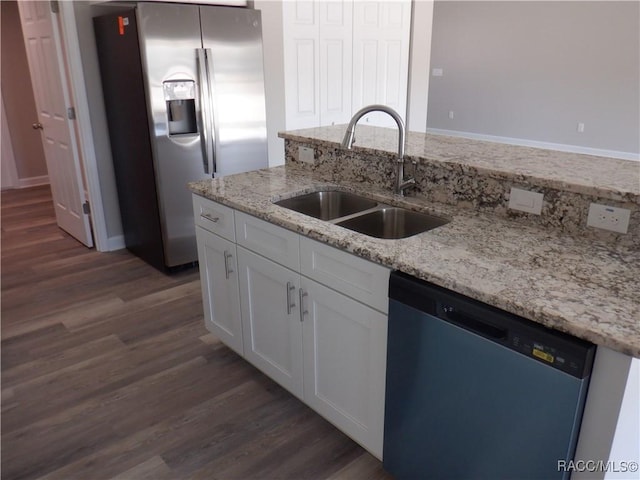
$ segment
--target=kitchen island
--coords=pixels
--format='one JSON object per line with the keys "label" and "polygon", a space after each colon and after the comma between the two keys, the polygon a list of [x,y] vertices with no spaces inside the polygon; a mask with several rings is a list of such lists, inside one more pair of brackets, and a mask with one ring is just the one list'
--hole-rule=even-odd
{"label": "kitchen island", "polygon": [[[625,236],[630,238],[619,243],[609,238],[598,239],[592,231],[567,232],[551,227],[540,227],[533,215],[508,217],[484,210],[434,202],[422,196],[397,197],[389,189],[368,180],[359,182],[359,173],[352,171],[341,178],[333,169],[327,172],[317,165],[308,166],[294,160],[283,166],[189,184],[194,193],[394,269],[399,270],[540,323],[635,357],[640,357],[640,247],[630,242],[638,241],[637,226]],[[276,201],[327,188],[340,189],[366,195],[381,202],[427,212],[450,218],[451,222],[434,230],[404,239],[390,240],[372,238],[276,205]],[[623,196],[640,210],[640,186],[633,190],[633,174],[640,183],[640,163],[626,161],[629,170],[619,177],[625,185],[616,195],[614,181],[599,189],[619,198]],[[377,176],[386,183],[391,175],[375,164],[366,167],[367,175]],[[473,142],[488,145],[495,149],[502,147],[488,142]],[[583,175],[585,169],[570,165]],[[353,157],[353,152],[345,152],[345,157]],[[307,138],[306,143],[313,145],[313,138]]]}
{"label": "kitchen island", "polygon": [[[638,298],[640,271],[639,225],[640,207],[640,163],[444,137],[409,134],[406,157],[415,163],[417,193],[403,198],[391,193],[395,140],[392,130],[359,127],[354,151],[347,152],[338,147],[344,127],[330,127],[285,133],[287,162],[284,166],[190,184],[191,191],[197,195],[352,254],[388,268],[398,270],[598,345],[601,360],[610,355],[615,359],[603,366],[608,372],[599,372],[597,360],[591,390],[621,390],[609,396],[610,412],[590,393],[578,455],[608,460],[624,393],[624,385],[633,369],[631,357],[640,357],[640,304]],[[273,202],[322,189],[354,192],[386,204],[434,214],[452,220],[447,224],[416,236],[395,240],[375,239],[279,206]],[[591,201],[632,210],[628,234],[616,234],[586,227],[586,212]],[[509,190],[512,186],[542,193],[546,196],[541,215],[525,214],[508,209]],[[596,430],[597,419],[607,418],[608,433],[598,426],[603,441],[590,443],[590,429]],[[313,149],[313,163],[298,160],[299,146]],[[610,384],[613,365],[623,365],[617,385]]]}

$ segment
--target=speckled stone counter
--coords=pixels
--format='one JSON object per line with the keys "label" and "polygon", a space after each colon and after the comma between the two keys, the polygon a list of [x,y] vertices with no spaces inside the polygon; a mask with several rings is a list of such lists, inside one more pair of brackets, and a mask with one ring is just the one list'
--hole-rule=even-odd
{"label": "speckled stone counter", "polygon": [[[406,144],[407,173],[416,177],[417,185],[413,193],[422,196],[425,200],[483,212],[499,217],[516,219],[526,224],[555,229],[561,232],[640,248],[640,162],[494,143],[455,137],[408,132]],[[397,130],[358,125],[356,129],[356,142],[352,151],[342,148],[340,144],[346,128],[341,125],[281,133],[285,143],[286,163],[298,163],[298,146],[303,145],[314,149],[315,163],[303,165],[313,171],[322,171],[336,181],[352,180],[379,186],[390,190],[394,179],[394,161],[396,157],[398,137]],[[589,207],[592,202],[630,210],[631,214],[628,233],[620,234],[586,226]],[[544,197],[541,215],[534,215],[507,208],[512,187],[542,193]]]}
{"label": "speckled stone counter", "polygon": [[[332,172],[309,168],[290,162],[285,166],[192,183],[188,186],[195,193],[373,261],[407,273],[551,327],[630,355],[640,357],[640,252],[638,248],[566,234],[557,229],[528,225],[520,220],[490,214],[480,209],[459,208],[453,205],[428,201],[421,197],[399,198],[384,187],[361,182],[359,178],[336,179]],[[433,230],[401,240],[385,240],[369,237],[273,204],[275,201],[322,188],[333,188],[356,192],[388,204],[398,205],[450,218],[452,222]],[[629,192],[620,189],[620,195],[638,196],[625,174],[619,180],[629,185]],[[620,186],[598,186],[605,191],[610,187],[612,196]]]}

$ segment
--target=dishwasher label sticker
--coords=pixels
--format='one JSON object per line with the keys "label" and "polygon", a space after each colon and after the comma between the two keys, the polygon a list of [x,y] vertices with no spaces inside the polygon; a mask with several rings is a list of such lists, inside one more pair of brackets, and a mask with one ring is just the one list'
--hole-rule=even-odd
{"label": "dishwasher label sticker", "polygon": [[554,356],[550,354],[543,351],[537,348],[533,348],[532,352],[533,356],[550,363],[554,363]]}

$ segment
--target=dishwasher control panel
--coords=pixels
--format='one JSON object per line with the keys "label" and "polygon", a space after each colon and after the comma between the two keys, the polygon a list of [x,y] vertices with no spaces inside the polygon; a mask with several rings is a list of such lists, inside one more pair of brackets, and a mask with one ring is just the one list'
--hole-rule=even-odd
{"label": "dishwasher control panel", "polygon": [[425,282],[416,283],[416,279],[395,271],[394,277],[390,284],[390,297],[394,296],[404,303],[452,324],[486,338],[514,351],[580,379],[590,376],[596,346],[591,343],[559,331],[554,330],[532,321],[438,286]]}

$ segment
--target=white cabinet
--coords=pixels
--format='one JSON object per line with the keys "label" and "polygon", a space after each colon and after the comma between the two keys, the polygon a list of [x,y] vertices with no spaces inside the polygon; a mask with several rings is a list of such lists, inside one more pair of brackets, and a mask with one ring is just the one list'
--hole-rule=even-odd
{"label": "white cabinet", "polygon": [[300,237],[301,273],[306,276],[341,293],[376,309],[386,314],[388,310],[388,286],[390,269],[377,264],[361,259],[349,253],[305,237]]}
{"label": "white cabinet", "polygon": [[[211,311],[206,325],[226,343],[238,340],[237,332],[241,332],[242,339],[239,351],[250,362],[306,403],[379,458],[382,457],[386,365],[387,307],[389,269],[238,211],[233,211],[233,222],[229,221],[226,209],[211,202],[203,210],[219,220],[207,224],[210,229],[221,228],[226,218],[225,235],[233,235],[237,245],[198,227],[198,244],[205,311]],[[230,276],[238,280],[241,326],[237,323],[234,294],[229,286],[224,261],[226,252],[233,256]],[[229,305],[219,306],[228,295]],[[202,205],[195,203],[197,217]],[[226,323],[220,316],[230,319]]]}
{"label": "white cabinet", "polygon": [[302,276],[301,288],[304,295],[302,304],[305,311],[303,324],[304,378],[304,399],[306,403],[378,457],[382,457],[385,389],[387,322],[386,315]]}
{"label": "white cabinet", "polygon": [[198,196],[193,195],[193,199],[196,227],[196,233],[205,323],[206,328],[213,333],[223,342],[238,353],[243,355],[242,325],[241,319],[237,261],[233,210]]}
{"label": "white cabinet", "polygon": [[200,227],[196,227],[196,233],[205,322],[206,328],[217,336],[222,341],[239,354],[243,355],[242,329],[236,255],[236,245],[225,239],[209,232]]}
{"label": "white cabinet", "polygon": [[299,270],[300,261],[299,246],[299,238],[298,234],[243,213],[241,212],[236,212],[236,233],[239,245],[244,247],[291,269],[295,270]]}
{"label": "white cabinet", "polygon": [[238,261],[240,272],[241,306],[243,325],[245,358],[296,396],[303,399],[303,392],[302,324],[296,299],[299,291],[300,279],[297,273],[243,248],[238,246]]}

